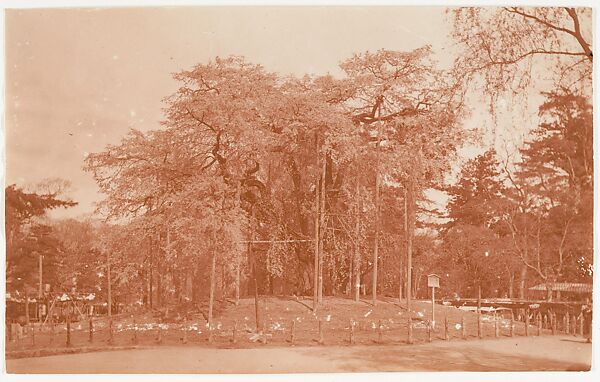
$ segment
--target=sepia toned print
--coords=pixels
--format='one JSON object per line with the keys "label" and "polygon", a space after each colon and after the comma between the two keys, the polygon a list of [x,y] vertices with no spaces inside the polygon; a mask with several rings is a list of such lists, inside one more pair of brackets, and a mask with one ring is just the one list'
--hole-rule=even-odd
{"label": "sepia toned print", "polygon": [[232,7],[6,9],[6,182],[5,191],[6,275],[6,372],[22,374],[127,373],[196,373],[211,374],[416,371],[590,371],[592,362],[593,194],[592,8],[559,7]]}

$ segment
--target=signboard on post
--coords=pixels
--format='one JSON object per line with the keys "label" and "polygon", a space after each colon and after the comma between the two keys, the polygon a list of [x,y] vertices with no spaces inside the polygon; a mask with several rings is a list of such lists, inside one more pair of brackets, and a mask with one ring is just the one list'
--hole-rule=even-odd
{"label": "signboard on post", "polygon": [[435,274],[431,274],[429,275],[428,276],[428,287],[435,288],[439,288],[439,284],[440,276],[439,276]]}
{"label": "signboard on post", "polygon": [[428,275],[428,285],[432,290],[431,297],[432,295],[432,310],[431,323],[434,328],[435,326],[435,288],[439,288],[439,284],[440,276],[439,276],[435,274],[432,274]]}

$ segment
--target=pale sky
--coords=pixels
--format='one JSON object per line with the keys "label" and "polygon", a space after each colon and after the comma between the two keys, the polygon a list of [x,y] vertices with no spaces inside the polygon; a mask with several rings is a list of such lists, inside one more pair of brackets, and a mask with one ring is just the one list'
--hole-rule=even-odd
{"label": "pale sky", "polygon": [[7,184],[27,185],[51,176],[71,180],[73,188],[69,195],[80,205],[54,215],[61,216],[76,216],[93,211],[93,203],[101,198],[92,176],[81,169],[86,153],[101,151],[108,144],[117,144],[130,128],[145,130],[156,129],[163,116],[161,99],[173,93],[178,85],[171,77],[171,73],[190,68],[197,63],[206,63],[215,56],[244,55],[250,62],[263,64],[266,69],[284,74],[340,74],[338,63],[356,52],[381,49],[408,50],[431,44],[442,65],[449,65],[452,59],[449,23],[445,20],[445,9],[437,7],[322,7],[300,8],[196,7],[162,8],[95,9],[53,9],[7,10],[6,15],[6,76]]}

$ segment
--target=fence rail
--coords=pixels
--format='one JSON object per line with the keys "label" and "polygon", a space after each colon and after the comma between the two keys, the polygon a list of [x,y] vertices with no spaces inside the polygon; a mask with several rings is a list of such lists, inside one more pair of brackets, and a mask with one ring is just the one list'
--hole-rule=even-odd
{"label": "fence rail", "polygon": [[68,347],[115,346],[137,345],[142,346],[173,345],[246,346],[254,344],[289,345],[335,345],[423,343],[438,340],[449,341],[520,336],[569,335],[590,338],[591,334],[589,324],[583,315],[533,314],[527,312],[524,323],[511,318],[483,315],[463,315],[457,323],[444,316],[438,323],[420,318],[392,318],[375,320],[353,319],[347,321],[318,319],[281,321],[265,321],[258,332],[246,321],[224,324],[218,323],[209,328],[206,323],[190,321],[178,324],[130,322],[106,318],[95,318],[74,323],[69,320],[64,324],[30,325],[18,330],[7,330],[7,352],[31,349],[43,349]]}

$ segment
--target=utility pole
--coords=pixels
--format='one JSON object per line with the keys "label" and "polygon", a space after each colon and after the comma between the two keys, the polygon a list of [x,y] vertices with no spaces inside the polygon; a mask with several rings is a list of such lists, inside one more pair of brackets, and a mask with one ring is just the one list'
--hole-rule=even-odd
{"label": "utility pole", "polygon": [[[405,185],[404,190],[404,237],[405,247],[408,254],[408,208],[407,193],[407,189]],[[399,301],[401,304],[402,297],[402,293],[403,285],[406,281],[404,276],[406,271],[404,267],[403,261],[403,257],[404,256],[400,255],[399,264],[400,262],[399,281]],[[405,290],[408,291],[410,285],[405,285]]]}
{"label": "utility pole", "polygon": [[382,129],[381,118],[381,102],[378,108],[379,117],[377,131],[376,158],[375,198],[375,239],[373,257],[373,275],[372,298],[373,305],[376,305],[377,299],[378,271],[378,263],[380,220],[380,149]]}
{"label": "utility pole", "polygon": [[107,251],[107,281],[108,285],[107,294],[108,303],[107,301],[108,307],[108,318],[112,317],[112,296],[111,275],[111,264],[110,253],[111,252]]}
{"label": "utility pole", "polygon": [[[318,289],[319,285],[318,281],[319,265],[320,225],[320,216],[319,212],[320,208],[320,172],[315,185],[315,228],[314,251],[314,261],[313,284],[313,311],[316,312],[318,304]],[[319,142],[318,132],[315,136],[317,165],[316,168],[320,170]]]}
{"label": "utility pole", "polygon": [[[239,304],[240,296],[241,266],[241,257],[239,254],[236,258],[235,281],[235,305],[238,306]],[[236,188],[236,207],[240,207],[240,183],[238,180]]]}
{"label": "utility pole", "polygon": [[153,309],[153,269],[154,249],[152,236],[151,234],[149,238],[150,242],[150,251],[149,272],[149,301],[150,309]]}
{"label": "utility pole", "polygon": [[360,287],[361,283],[360,264],[360,212],[362,206],[360,196],[360,178],[357,177],[356,188],[356,201],[355,222],[355,226],[354,261],[355,280],[354,291],[355,293],[354,298],[356,302],[360,302]]}
{"label": "utility pole", "polygon": [[215,274],[216,270],[216,246],[217,242],[215,233],[213,230],[212,237],[212,242],[213,246],[212,251],[211,267],[210,274],[210,284],[209,299],[208,320],[209,330],[212,330],[213,326],[212,327],[213,317],[213,310],[215,290],[215,284],[216,278]]}
{"label": "utility pole", "polygon": [[325,228],[326,197],[326,173],[327,157],[324,153],[324,156],[322,166],[321,186],[320,203],[320,222],[319,226],[321,233],[319,236],[319,264],[318,283],[319,281],[318,290],[318,303],[322,305],[323,299],[323,260]]}
{"label": "utility pole", "polygon": [[38,257],[39,261],[38,262],[39,282],[38,291],[38,299],[41,299],[43,295],[43,278],[42,280],[43,274],[43,255],[40,253]]}
{"label": "utility pole", "polygon": [[414,185],[412,180],[408,178],[407,184],[408,190],[406,190],[407,216],[407,264],[406,296],[407,302],[407,311],[411,311],[412,287],[412,257],[414,226]]}
{"label": "utility pole", "polygon": [[252,246],[254,238],[255,232],[255,207],[253,203],[250,208],[251,208],[251,217],[250,224],[251,230],[250,235],[250,239],[248,243],[248,254],[249,258],[252,263],[252,270],[254,282],[255,313],[256,329],[257,333],[260,329],[259,303],[258,290],[257,274],[256,265],[256,258],[253,253],[253,248]]}
{"label": "utility pole", "polygon": [[481,311],[481,279],[479,279],[478,288],[477,308],[477,313],[480,313]]}

